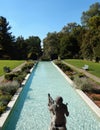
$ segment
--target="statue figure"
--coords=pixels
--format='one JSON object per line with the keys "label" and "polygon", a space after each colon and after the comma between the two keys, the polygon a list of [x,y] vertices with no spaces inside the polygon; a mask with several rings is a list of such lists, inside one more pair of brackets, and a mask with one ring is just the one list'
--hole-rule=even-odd
{"label": "statue figure", "polygon": [[65,115],[68,116],[69,116],[68,107],[67,109],[67,104],[64,104],[63,102],[63,98],[61,97],[60,96],[55,99],[55,102],[53,99],[50,95],[49,93],[48,95],[48,104],[49,110],[51,114],[51,120],[50,129],[48,130],[67,130],[66,125],[66,119]]}

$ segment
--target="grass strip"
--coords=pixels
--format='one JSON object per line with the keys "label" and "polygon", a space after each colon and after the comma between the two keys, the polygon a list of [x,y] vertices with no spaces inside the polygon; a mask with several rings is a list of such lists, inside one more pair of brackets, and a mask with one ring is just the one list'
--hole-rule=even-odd
{"label": "grass strip", "polygon": [[0,76],[4,75],[5,73],[3,69],[5,66],[10,67],[11,70],[15,68],[25,62],[24,60],[0,60]]}
{"label": "grass strip", "polygon": [[82,69],[82,68],[85,64],[88,65],[89,65],[89,71],[88,69],[89,73],[90,73],[98,77],[100,77],[100,63],[96,63],[91,61],[84,60],[72,59],[65,59],[64,61],[79,68]]}

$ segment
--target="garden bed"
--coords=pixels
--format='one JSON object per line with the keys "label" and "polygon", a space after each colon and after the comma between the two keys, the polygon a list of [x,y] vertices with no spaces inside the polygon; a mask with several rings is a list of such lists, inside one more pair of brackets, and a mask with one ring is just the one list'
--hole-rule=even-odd
{"label": "garden bed", "polygon": [[55,62],[57,66],[61,69],[62,69],[63,72],[72,80],[74,80],[72,81],[76,84],[77,88],[82,90],[95,104],[100,108],[100,84],[97,83],[85,75],[85,74],[77,72],[71,68],[59,61],[60,62]]}
{"label": "garden bed", "polygon": [[18,68],[18,71],[10,72],[5,74],[4,79],[0,85],[0,116],[7,110],[7,106],[9,102],[17,91],[22,85],[21,85],[23,81],[24,81],[26,76],[29,74],[31,69],[35,64],[34,62],[28,62],[19,70]]}

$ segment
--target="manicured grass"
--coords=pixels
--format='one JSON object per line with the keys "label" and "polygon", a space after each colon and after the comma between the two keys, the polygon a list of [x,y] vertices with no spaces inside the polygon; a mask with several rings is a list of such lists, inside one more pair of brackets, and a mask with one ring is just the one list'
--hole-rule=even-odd
{"label": "manicured grass", "polygon": [[88,71],[92,74],[98,77],[100,77],[100,63],[96,63],[91,61],[83,60],[71,59],[67,59],[69,60],[64,60],[64,61],[77,67],[82,69],[82,68],[85,64],[89,65],[89,70]]}
{"label": "manicured grass", "polygon": [[22,60],[0,60],[0,76],[2,76],[4,74],[3,67],[8,66],[6,67],[10,67],[11,70],[15,68],[26,61]]}

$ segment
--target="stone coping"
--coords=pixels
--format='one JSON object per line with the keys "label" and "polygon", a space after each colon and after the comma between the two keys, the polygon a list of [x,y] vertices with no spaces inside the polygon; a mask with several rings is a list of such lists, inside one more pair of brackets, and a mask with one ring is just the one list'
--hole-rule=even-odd
{"label": "stone coping", "polygon": [[10,113],[13,108],[13,107],[15,104],[23,88],[23,87],[26,83],[28,79],[31,74],[31,73],[35,67],[37,63],[35,64],[34,65],[30,71],[30,73],[26,75],[25,80],[22,82],[21,87],[20,87],[12,98],[10,102],[8,103],[7,107],[8,109],[1,115],[0,120],[0,130],[2,130],[2,128]]}
{"label": "stone coping", "polygon": [[[82,90],[76,89],[75,90],[81,97],[88,105],[93,111],[94,113],[95,111],[95,113],[100,119],[100,108],[87,96]],[[56,65],[52,62],[53,64],[61,73],[67,80],[72,86],[73,87],[75,88],[76,85],[74,83],[61,69]]]}
{"label": "stone coping", "polygon": [[78,89],[76,89],[77,92],[82,98],[89,106],[98,116],[100,119],[100,109],[88,96],[82,91]]}

